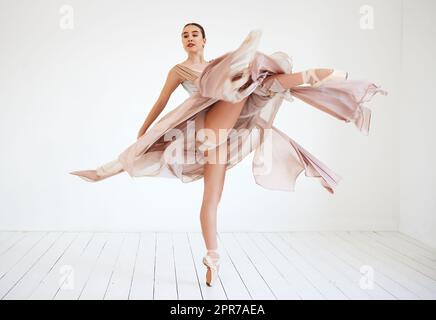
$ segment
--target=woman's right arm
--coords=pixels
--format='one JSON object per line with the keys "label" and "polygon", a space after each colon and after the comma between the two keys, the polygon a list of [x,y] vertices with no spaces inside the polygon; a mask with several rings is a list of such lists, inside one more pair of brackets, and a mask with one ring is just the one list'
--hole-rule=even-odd
{"label": "woman's right arm", "polygon": [[173,92],[183,80],[177,71],[175,65],[168,73],[165,83],[157,100],[150,111],[145,120],[138,133],[137,137],[138,139],[145,133],[148,128],[159,115],[165,107],[170,97]]}

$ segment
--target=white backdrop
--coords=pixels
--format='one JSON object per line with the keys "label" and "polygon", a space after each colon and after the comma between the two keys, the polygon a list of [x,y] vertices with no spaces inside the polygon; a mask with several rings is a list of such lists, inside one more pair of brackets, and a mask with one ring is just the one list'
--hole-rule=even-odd
{"label": "white backdrop", "polygon": [[[64,1],[24,1],[0,0],[0,81],[1,175],[0,230],[72,230],[147,231],[200,230],[199,213],[202,198],[203,180],[185,184],[176,179],[154,178],[132,178],[124,173],[97,183],[89,183],[67,173],[75,170],[92,169],[113,159],[134,141],[140,126],[159,94],[169,69],[186,58],[179,35],[185,22],[198,22],[205,27],[207,40],[205,58],[209,60],[237,47],[250,30],[261,28],[263,32],[259,50],[266,53],[284,51],[293,57],[295,71],[316,67],[331,67],[348,71],[351,79],[371,79],[390,93],[387,97],[376,96],[370,105],[373,111],[370,135],[365,137],[351,124],[345,124],[296,99],[293,103],[284,102],[275,122],[277,126],[343,177],[335,195],[329,194],[317,180],[300,175],[295,192],[269,191],[255,184],[251,171],[251,155],[227,173],[223,197],[219,208],[218,231],[247,230],[397,230],[399,222],[399,168],[395,149],[399,128],[395,123],[400,101],[402,10],[401,1],[316,0],[306,1],[274,0],[258,3],[251,0],[210,2],[189,0],[181,1],[68,1],[74,13],[74,29],[61,29]],[[187,93],[179,86],[159,118],[187,98]],[[373,29],[363,29],[361,7],[369,4],[374,14]]]}
{"label": "white backdrop", "polygon": [[434,17],[436,10],[436,1],[423,1],[415,2],[408,0],[404,2],[402,62],[403,67],[401,72],[402,84],[401,89],[402,97],[400,107],[400,111],[397,115],[396,125],[397,161],[399,168],[398,181],[398,189],[400,193],[398,204],[400,213],[399,230],[423,241],[436,248],[436,171],[434,167],[436,160],[436,129],[435,125],[436,109],[434,100],[436,65],[435,61],[436,53],[436,43],[434,39],[436,32],[436,25]]}

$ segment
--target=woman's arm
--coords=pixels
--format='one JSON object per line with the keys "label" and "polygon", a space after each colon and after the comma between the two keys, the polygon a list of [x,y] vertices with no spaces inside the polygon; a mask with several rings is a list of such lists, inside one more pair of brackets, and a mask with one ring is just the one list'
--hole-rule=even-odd
{"label": "woman's arm", "polygon": [[148,128],[159,115],[165,107],[170,97],[173,92],[183,80],[174,67],[173,66],[168,73],[165,83],[157,100],[150,111],[145,120],[138,133],[137,137],[138,139],[145,133]]}

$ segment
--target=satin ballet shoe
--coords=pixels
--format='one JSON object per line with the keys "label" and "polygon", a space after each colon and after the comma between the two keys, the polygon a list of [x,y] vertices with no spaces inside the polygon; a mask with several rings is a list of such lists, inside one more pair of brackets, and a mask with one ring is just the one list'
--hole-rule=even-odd
{"label": "satin ballet shoe", "polygon": [[317,72],[317,69],[311,69],[302,72],[303,82],[308,85],[314,87],[318,87],[325,83],[325,82],[335,78],[347,79],[348,77],[348,72],[345,72],[340,70],[330,69],[331,71],[328,75],[321,78]]}
{"label": "satin ballet shoe", "polygon": [[[219,255],[216,250],[208,250],[206,255],[203,258],[203,264],[207,267],[206,278],[206,284],[210,287],[212,286],[216,279],[217,279],[220,266],[220,259]],[[217,256],[213,257],[208,253],[212,253],[210,252],[215,252]]]}
{"label": "satin ballet shoe", "polygon": [[95,182],[100,180],[101,178],[97,173],[97,171],[95,170],[86,170],[82,171],[77,171],[69,172],[70,174],[75,175],[81,178],[86,181],[91,182]]}
{"label": "satin ballet shoe", "polygon": [[117,174],[124,170],[122,166],[121,162],[116,159],[98,167],[96,170],[89,170],[77,171],[69,172],[70,174],[78,176],[84,180],[90,182],[96,182]]}
{"label": "satin ballet shoe", "polygon": [[330,80],[333,79],[348,79],[348,72],[343,71],[339,70],[335,70],[326,77],[316,82],[311,86],[314,87],[318,87],[325,83],[325,82]]}

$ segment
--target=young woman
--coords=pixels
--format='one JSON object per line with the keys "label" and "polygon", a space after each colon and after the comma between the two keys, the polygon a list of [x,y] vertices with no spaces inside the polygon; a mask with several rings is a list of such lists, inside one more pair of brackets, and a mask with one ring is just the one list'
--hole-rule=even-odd
{"label": "young woman", "polygon": [[[342,121],[354,123],[362,133],[368,134],[371,112],[364,105],[375,93],[388,94],[373,83],[362,80],[348,80],[348,74],[332,69],[314,69],[293,73],[291,60],[283,51],[267,55],[256,50],[262,33],[258,30],[251,31],[239,48],[210,61],[204,59],[206,36],[203,27],[196,23],[187,23],[181,33],[183,47],[187,54],[186,60],[173,66],[169,71],[161,93],[140,129],[135,142],[114,160],[94,170],[76,171],[71,173],[91,182],[98,181],[125,171],[132,177],[156,176],[175,177],[186,183],[204,178],[204,190],[200,215],[201,228],[207,251],[202,263],[207,267],[206,278],[207,285],[212,285],[219,271],[219,256],[217,238],[217,210],[222,194],[226,171],[239,162],[254,150],[253,171],[256,183],[268,189],[288,191],[294,191],[295,182],[299,174],[304,170],[306,176],[319,178],[322,185],[331,193],[342,178],[272,124],[283,98],[293,102],[292,95]],[[150,127],[165,107],[172,93],[181,83],[191,97]],[[183,156],[174,160],[174,150]]]}

